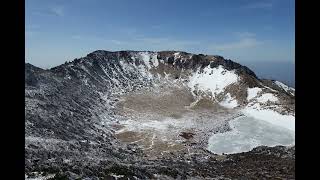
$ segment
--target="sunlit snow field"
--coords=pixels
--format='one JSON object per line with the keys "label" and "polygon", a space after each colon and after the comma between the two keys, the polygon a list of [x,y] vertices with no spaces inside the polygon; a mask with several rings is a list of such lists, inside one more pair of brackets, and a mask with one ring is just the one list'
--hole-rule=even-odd
{"label": "sunlit snow field", "polygon": [[215,134],[210,137],[208,144],[208,150],[218,154],[223,154],[221,153],[229,154],[233,153],[246,152],[251,150],[255,147],[262,145],[270,146],[283,145],[287,146],[294,145],[295,141],[295,132],[291,130],[284,128],[280,126],[274,125],[268,122],[256,119],[250,117],[244,116],[245,117],[240,117],[230,121],[230,126],[233,130],[223,133]]}

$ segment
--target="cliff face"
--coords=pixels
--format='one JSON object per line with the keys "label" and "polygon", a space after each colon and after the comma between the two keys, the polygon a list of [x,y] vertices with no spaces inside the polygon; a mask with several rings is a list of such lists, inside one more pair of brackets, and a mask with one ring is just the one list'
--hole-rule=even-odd
{"label": "cliff face", "polygon": [[[246,161],[241,164],[238,158],[243,156],[248,157],[269,158],[256,150],[248,153],[223,156],[215,155],[203,149],[204,142],[186,145],[194,149],[193,153],[186,154],[186,149],[179,144],[175,145],[180,151],[173,150],[165,156],[152,155],[152,161],[148,155],[149,151],[142,149],[144,144],[124,143],[118,132],[124,125],[120,122],[127,122],[133,116],[138,125],[146,122],[138,120],[147,114],[144,110],[151,107],[150,112],[158,110],[156,118],[161,119],[168,116],[178,119],[182,116],[198,113],[212,119],[211,115],[223,108],[223,114],[235,114],[242,111],[246,113],[269,111],[294,118],[294,89],[288,87],[275,81],[260,80],[250,69],[237,63],[219,56],[203,55],[198,55],[177,51],[163,51],[159,52],[143,51],[122,51],[114,52],[98,50],[83,57],[48,70],[43,70],[27,63],[25,68],[26,136],[26,171],[30,176],[33,171],[54,173],[70,177],[114,177],[121,174],[125,177],[150,178],[156,178],[155,174],[165,179],[183,177],[226,177],[233,178],[239,175],[232,170],[230,162],[246,167],[259,162]],[[214,127],[207,128],[197,127],[195,138],[205,140],[205,134],[209,132],[223,132],[229,130],[227,123],[223,121]],[[272,161],[278,164],[280,168],[290,166],[283,175],[292,176],[294,171],[294,154],[288,154],[285,161],[275,155]],[[275,169],[256,169],[251,173],[261,174],[263,172],[273,177],[279,175]],[[286,154],[290,151],[285,148],[277,147],[269,150]],[[149,103],[140,110],[137,106],[142,107],[147,102]],[[155,141],[146,140],[142,142],[150,143]],[[134,134],[129,137],[135,137],[142,134]],[[164,168],[160,168],[156,164],[161,164]],[[185,110],[185,105],[192,109]],[[209,162],[207,158],[216,159]],[[226,159],[220,162],[219,158]],[[268,166],[259,164],[259,167]],[[254,177],[252,174],[246,177]]]}

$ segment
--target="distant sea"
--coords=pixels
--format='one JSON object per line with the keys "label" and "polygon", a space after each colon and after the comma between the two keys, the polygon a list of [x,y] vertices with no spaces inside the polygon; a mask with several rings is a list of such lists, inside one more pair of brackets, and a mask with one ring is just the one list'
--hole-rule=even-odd
{"label": "distant sea", "polygon": [[258,77],[261,78],[277,80],[282,82],[290,86],[291,87],[295,87],[295,66],[293,63],[289,62],[241,62],[241,64],[246,66],[255,72]]}

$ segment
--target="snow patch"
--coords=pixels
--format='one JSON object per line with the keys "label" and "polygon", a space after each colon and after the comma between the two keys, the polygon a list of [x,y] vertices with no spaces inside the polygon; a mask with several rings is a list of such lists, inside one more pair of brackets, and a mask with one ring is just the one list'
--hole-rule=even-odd
{"label": "snow patch", "polygon": [[71,79],[71,77],[68,73],[65,78],[66,79]]}
{"label": "snow patch", "polygon": [[117,180],[119,178],[123,178],[125,176],[123,175],[119,175],[111,173],[112,174],[108,174],[113,177]]}
{"label": "snow patch", "polygon": [[28,177],[26,174],[25,179],[26,180],[46,180],[51,179],[55,177],[55,174],[49,174],[45,176],[41,175],[42,173],[41,174],[37,173],[38,174],[40,174],[35,176],[37,177]]}
{"label": "snow patch", "polygon": [[125,128],[122,129],[116,132],[116,133],[120,133],[124,131],[143,131],[147,129],[152,130],[161,131],[166,132],[169,128],[181,126],[185,125],[186,122],[184,122],[171,118],[167,118],[161,121],[160,121],[152,119],[148,120],[144,120],[143,122],[137,124],[136,120],[131,120],[131,119],[124,122],[121,122],[122,125],[125,125]]}
{"label": "snow patch", "polygon": [[233,83],[237,82],[239,78],[237,74],[234,73],[234,71],[229,71],[225,69],[220,65],[221,66],[219,66],[215,68],[211,68],[208,66],[203,69],[203,72],[200,72],[200,69],[190,77],[190,81],[188,82],[188,86],[190,87],[192,91],[197,90],[207,91],[208,90],[212,92],[213,97],[222,92],[223,92],[224,88]]}
{"label": "snow patch", "polygon": [[151,57],[151,61],[154,67],[158,67],[159,63],[157,58],[157,54],[153,54]]}
{"label": "snow patch", "polygon": [[219,103],[221,106],[228,108],[234,108],[238,106],[237,100],[232,98],[230,94],[231,93],[227,93],[225,99]]}
{"label": "snow patch", "polygon": [[248,88],[247,91],[248,96],[247,94],[247,100],[250,101],[250,100],[258,95],[258,93],[262,91],[262,89],[260,88],[254,87],[256,88]]}
{"label": "snow patch", "polygon": [[268,93],[264,93],[266,94],[263,94],[259,97],[257,99],[258,102],[265,103],[269,101],[274,102],[278,101],[278,98],[273,95],[274,94]]}
{"label": "snow patch", "polygon": [[174,58],[176,59],[180,57],[180,52],[176,52],[175,54],[174,52]]}
{"label": "snow patch", "polygon": [[142,60],[149,70],[150,68],[151,70],[150,59],[150,54],[147,52],[140,52],[139,54]]}
{"label": "snow patch", "polygon": [[294,93],[288,91],[295,91],[295,89],[286,85],[283,83],[278,81],[274,81],[275,84],[284,90],[292,95],[294,95]]}

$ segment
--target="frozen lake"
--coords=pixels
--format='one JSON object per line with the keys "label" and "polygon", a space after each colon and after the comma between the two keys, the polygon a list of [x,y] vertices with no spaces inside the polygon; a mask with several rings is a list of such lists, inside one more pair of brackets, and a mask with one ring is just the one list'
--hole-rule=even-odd
{"label": "frozen lake", "polygon": [[249,117],[244,116],[235,119],[229,122],[232,130],[224,133],[215,134],[210,137],[208,144],[208,150],[214,153],[219,154],[226,153],[224,154],[229,154],[242,152],[246,152],[251,150],[255,147],[263,145],[269,146],[282,145],[288,146],[289,145],[294,145],[295,141],[295,132],[284,128],[279,126],[274,125],[265,121],[259,120]]}

